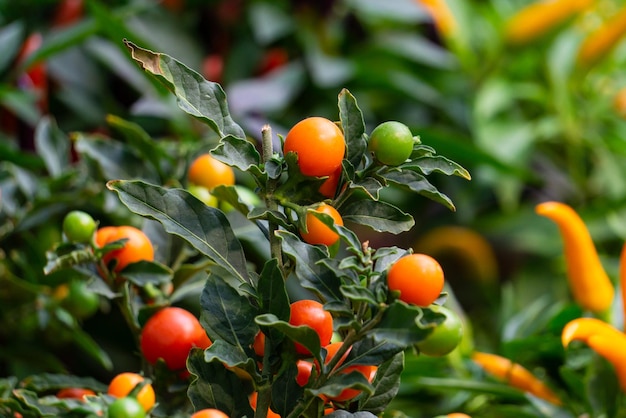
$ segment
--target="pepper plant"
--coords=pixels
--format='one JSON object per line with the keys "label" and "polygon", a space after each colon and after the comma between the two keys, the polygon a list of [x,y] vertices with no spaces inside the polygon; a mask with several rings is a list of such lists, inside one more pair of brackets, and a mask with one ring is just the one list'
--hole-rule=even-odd
{"label": "pepper plant", "polygon": [[[178,262],[169,267],[150,258],[119,268],[103,261],[109,253],[125,247],[128,239],[98,244],[98,233],[88,242],[63,242],[48,254],[48,274],[68,269],[84,272],[85,279],[98,282],[99,293],[117,303],[137,339],[147,318],[176,301],[175,297],[201,280],[201,322],[212,343],[208,348],[192,348],[187,360],[190,382],[187,389],[184,372],[168,370],[163,361],[144,365],[143,373],[155,383],[158,405],[150,412],[155,416],[176,416],[190,413],[189,405],[175,400],[173,393],[187,395],[194,410],[216,408],[234,417],[264,417],[275,412],[284,417],[313,417],[330,414],[340,416],[359,410],[368,416],[381,415],[398,390],[405,352],[420,343],[447,317],[436,308],[446,301],[442,281],[431,299],[418,305],[404,301],[402,291],[415,294],[414,272],[408,270],[403,290],[390,291],[385,277],[389,268],[412,251],[394,247],[372,248],[347,226],[362,225],[378,232],[400,233],[413,228],[413,217],[380,198],[384,188],[393,186],[425,196],[454,210],[453,202],[426,179],[432,172],[471,178],[466,170],[414,137],[411,151],[393,166],[382,164],[368,148],[368,133],[356,99],[345,89],[338,94],[338,128],[345,143],[336,190],[319,192],[329,176],[303,175],[299,153],[278,151],[283,138],[275,138],[270,126],[262,127],[261,153],[231,116],[221,85],[211,82],[168,55],[152,52],[125,41],[133,59],[175,95],[181,109],[209,127],[216,142],[209,154],[251,179],[262,203],[251,206],[236,185],[220,185],[210,193],[245,217],[270,248],[263,257],[251,257],[232,223],[232,216],[201,201],[186,189],[137,179],[110,180],[106,185],[132,213],[159,222],[167,236],[185,243]],[[292,312],[295,297],[287,284],[296,282],[302,299],[315,300],[332,319],[336,353],[314,327],[295,324]],[[53,409],[57,417],[79,412],[70,403],[58,402],[51,406],[41,400],[23,403],[18,410],[24,414]],[[142,142],[146,162],[160,168],[148,138],[132,124],[121,124],[128,138]],[[302,238],[311,228],[322,228],[341,239],[327,245],[307,242]],[[113,402],[109,395],[89,396],[82,410],[86,416],[105,409]],[[301,384],[298,361],[307,358],[310,376]],[[327,204],[340,214],[341,223],[316,210]],[[264,347],[259,353],[254,340],[264,336]],[[327,149],[314,149],[322,159]],[[248,399],[252,393],[257,403],[252,407]],[[14,398],[4,406],[21,404]]]}

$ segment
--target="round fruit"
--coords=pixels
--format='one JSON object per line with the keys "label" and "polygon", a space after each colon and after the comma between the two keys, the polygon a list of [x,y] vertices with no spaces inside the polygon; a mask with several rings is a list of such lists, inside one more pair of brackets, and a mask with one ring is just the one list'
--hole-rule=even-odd
{"label": "round fruit", "polygon": [[142,418],[146,417],[146,412],[136,398],[128,397],[124,397],[114,400],[109,406],[107,410],[107,417],[112,418]]}
{"label": "round fruit", "polygon": [[345,141],[343,133],[336,124],[327,119],[319,117],[310,117],[295,124],[286,135],[283,150],[285,156],[290,152],[295,152],[298,157],[298,165],[302,174],[306,176],[329,176],[340,167],[345,154]]}
{"label": "round fruit", "polygon": [[[316,245],[319,244],[330,246],[337,242],[339,239],[339,235],[310,212],[307,212],[306,217],[307,232],[301,231],[301,236],[304,241],[310,244]],[[315,209],[316,212],[326,214],[332,217],[335,225],[343,226],[343,221],[338,211],[328,204],[323,203]]]}
{"label": "round fruit", "polygon": [[368,146],[368,150],[373,152],[374,156],[380,163],[391,166],[396,166],[406,161],[412,153],[414,140],[410,129],[405,125],[399,122],[392,121],[388,121],[377,126],[372,132],[369,138]]}
{"label": "round fruit", "polygon": [[233,169],[229,166],[213,157],[209,154],[203,154],[196,158],[189,167],[188,174],[188,178],[189,182],[206,188],[210,191],[217,186],[222,185],[235,185],[235,177]]}
{"label": "round fruit", "polygon": [[90,241],[97,226],[95,220],[86,212],[76,210],[68,213],[63,220],[63,231],[67,239],[72,242],[85,243]]}
{"label": "round fruit", "polygon": [[188,191],[192,194],[197,198],[208,206],[213,207],[218,207],[218,198],[211,194],[211,192],[205,187],[192,184],[191,183],[188,187]]}
{"label": "round fruit", "polygon": [[131,226],[109,226],[101,228],[96,231],[95,242],[98,247],[102,247],[107,244],[118,240],[127,239],[122,248],[111,251],[103,255],[102,259],[107,265],[113,260],[117,260],[113,271],[118,272],[122,270],[129,264],[144,260],[149,261],[154,261],[154,250],[152,244],[146,235],[140,230]]}
{"label": "round fruit", "polygon": [[313,365],[314,364],[309,361],[301,359],[297,361],[297,370],[296,381],[300,386],[304,387],[308,382],[311,376]]}
{"label": "round fruit", "polygon": [[422,354],[435,357],[447,355],[455,349],[461,341],[463,334],[463,328],[461,319],[455,312],[442,306],[432,310],[445,315],[444,321],[437,326],[424,340],[416,344],[417,347]]}
{"label": "round fruit", "polygon": [[401,258],[392,265],[387,274],[387,282],[390,291],[400,291],[399,299],[407,303],[423,307],[428,306],[438,298],[444,286],[444,276],[443,271],[439,263],[433,258],[424,254],[411,254]]}
{"label": "round fruit", "polygon": [[[344,374],[348,374],[352,372],[360,372],[370,383],[373,379],[377,368],[371,365],[350,365],[340,370],[339,373]],[[338,395],[329,397],[329,399],[339,402],[344,402],[353,399],[361,393],[361,389],[346,388]],[[327,356],[325,362],[327,364],[333,359],[343,344],[343,341],[329,344],[324,347],[327,352]],[[352,348],[349,348],[343,355],[341,359],[337,363],[333,370],[337,370],[344,362]]]}
{"label": "round fruit", "polygon": [[[107,393],[112,396],[118,398],[124,398],[140,383],[144,381],[144,377],[136,373],[126,372],[116,375],[110,382]],[[151,384],[146,384],[137,394],[136,398],[143,408],[145,412],[149,410],[155,405],[155,393]]]}
{"label": "round fruit", "polygon": [[[320,345],[324,346],[328,345],[333,333],[333,320],[331,314],[323,308],[322,304],[316,301],[310,300],[300,300],[290,304],[290,318],[289,323],[293,326],[298,326],[305,325],[313,329],[317,333],[320,340]],[[297,353],[304,355],[310,355],[310,351],[300,344],[296,342],[295,347]]]}
{"label": "round fruit", "polygon": [[76,317],[79,318],[88,318],[98,311],[100,304],[100,298],[96,293],[89,289],[88,285],[84,281],[78,280],[73,280],[68,286],[67,296],[61,302],[62,306]]}
{"label": "round fruit", "polygon": [[94,396],[97,394],[93,390],[82,388],[63,388],[56,393],[56,397],[60,399],[74,399],[83,400],[85,396]]}
{"label": "round fruit", "polygon": [[210,346],[211,342],[197,318],[190,312],[178,307],[167,307],[157,312],[148,319],[142,330],[140,338],[140,344],[143,355],[149,363],[154,364],[161,357],[170,370],[180,370],[185,368],[189,352],[193,347],[206,348]]}
{"label": "round fruit", "polygon": [[341,164],[338,169],[330,175],[321,185],[318,190],[322,196],[326,197],[330,199],[334,198],[336,193],[339,182],[341,178],[342,173],[342,169]]}
{"label": "round fruit", "polygon": [[259,331],[255,336],[252,347],[255,353],[258,357],[262,357],[264,356],[265,348],[265,334],[261,331]]}
{"label": "round fruit", "polygon": [[192,414],[190,418],[229,418],[227,414],[226,414],[220,410],[211,408],[207,408],[209,409],[203,409],[198,411],[193,414]]}

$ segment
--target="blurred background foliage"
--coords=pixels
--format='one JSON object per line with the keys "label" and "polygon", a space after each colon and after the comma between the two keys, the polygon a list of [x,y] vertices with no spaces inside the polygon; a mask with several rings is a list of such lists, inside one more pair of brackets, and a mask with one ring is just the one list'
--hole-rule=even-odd
{"label": "blurred background foliage", "polygon": [[[358,232],[374,246],[396,244],[432,254],[442,262],[455,308],[465,313],[468,326],[466,350],[498,351],[535,368],[558,383],[557,365],[565,358],[558,337],[562,324],[581,313],[568,294],[561,242],[556,227],[534,213],[535,204],[552,199],[572,204],[587,223],[609,275],[617,282],[618,255],[626,235],[626,44],[621,40],[626,13],[619,1],[550,1],[561,8],[529,10],[530,0],[391,0],[220,0],[25,0],[0,0],[0,366],[0,374],[23,376],[36,372],[65,370],[106,379],[137,360],[128,351],[130,337],[112,333],[115,314],[103,305],[97,315],[84,319],[68,318],[58,308],[57,285],[69,279],[44,277],[45,253],[60,237],[60,221],[70,209],[89,211],[102,224],[138,223],[103,186],[111,178],[146,178],[172,185],[185,185],[184,172],[190,158],[213,141],[210,134],[179,110],[173,98],[133,63],[122,41],[124,37],[143,47],[169,54],[225,88],[233,117],[255,141],[266,122],[281,136],[296,122],[312,114],[336,119],[337,93],[346,86],[358,100],[369,131],[383,120],[404,121],[423,142],[469,169],[473,181],[439,177],[436,186],[453,199],[457,209],[454,213],[432,202],[393,191],[384,197],[415,216],[417,225],[411,232],[392,236]],[[410,358],[398,403],[408,416],[430,416],[463,407],[490,416],[518,416],[529,405],[523,396],[497,385],[475,397],[470,387],[435,379],[455,377],[484,380],[477,369],[463,365],[463,353],[444,359]],[[146,161],[145,149],[131,138],[134,124],[147,132],[170,156],[154,174]],[[484,410],[495,396],[502,408]]]}

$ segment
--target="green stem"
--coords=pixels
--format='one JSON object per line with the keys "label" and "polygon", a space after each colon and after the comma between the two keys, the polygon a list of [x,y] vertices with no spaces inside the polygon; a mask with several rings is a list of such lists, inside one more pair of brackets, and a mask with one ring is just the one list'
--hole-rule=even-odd
{"label": "green stem", "polygon": [[[285,277],[284,267],[281,243],[275,233],[279,227],[275,222],[269,221],[268,225],[271,257],[277,259],[279,268]],[[261,131],[262,137],[262,150],[263,162],[265,163],[271,159],[273,155],[272,132],[270,125],[264,125]],[[278,204],[274,196],[277,185],[276,179],[269,179],[266,186],[265,201],[267,208],[271,211],[278,211]]]}

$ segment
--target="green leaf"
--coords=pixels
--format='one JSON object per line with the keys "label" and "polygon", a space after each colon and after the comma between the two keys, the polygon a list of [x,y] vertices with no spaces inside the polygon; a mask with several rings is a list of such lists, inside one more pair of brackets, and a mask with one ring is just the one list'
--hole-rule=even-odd
{"label": "green leaf", "polygon": [[409,231],[414,225],[414,220],[411,215],[407,214],[391,204],[381,201],[361,200],[350,203],[342,209],[342,216],[344,220],[367,226],[378,232],[389,232],[393,234]]}
{"label": "green leaf", "polygon": [[359,167],[367,148],[367,143],[365,137],[365,125],[362,113],[358,105],[354,96],[346,89],[342,89],[339,95],[338,108],[339,106],[339,115],[344,136],[346,141],[347,151],[346,159],[351,163],[353,167]]}
{"label": "green leaf", "polygon": [[264,266],[260,275],[257,287],[258,296],[260,304],[260,313],[271,313],[277,316],[281,320],[288,321],[290,316],[290,306],[289,297],[285,285],[285,280],[278,265],[278,261],[274,258],[267,261]]}
{"label": "green leaf", "polygon": [[370,394],[374,391],[370,383],[362,373],[358,371],[353,371],[349,373],[341,373],[333,374],[332,376],[324,385],[317,389],[310,389],[311,393],[318,395],[324,394],[330,397],[335,397],[342,393],[345,389],[350,388],[359,389],[364,392],[361,393]]}
{"label": "green leaf", "polygon": [[57,177],[66,171],[69,164],[70,152],[70,143],[69,139],[56,125],[50,117],[44,117],[38,124],[35,131],[35,143],[37,152],[43,160],[49,173],[53,177]]}
{"label": "green leaf", "polygon": [[158,285],[170,282],[173,276],[173,271],[168,267],[160,263],[142,260],[138,262],[128,264],[119,274],[140,288],[150,284]]}
{"label": "green leaf", "polygon": [[445,316],[434,312],[430,310],[410,305],[400,301],[394,301],[386,310],[381,321],[371,333],[377,341],[385,341],[391,344],[403,347],[408,348],[421,341],[432,332],[432,325],[429,329],[430,324],[435,325],[443,320]]}
{"label": "green leaf", "polygon": [[202,76],[175,59],[165,54],[153,52],[139,47],[128,40],[123,41],[130,51],[132,58],[140,64],[144,70],[153,75],[172,92],[176,95],[179,107],[188,114],[197,118],[208,126],[222,138],[229,135],[239,138],[245,138],[245,134],[242,128],[234,122],[229,111],[225,93],[219,84],[205,80]]}
{"label": "green leaf", "polygon": [[259,169],[260,159],[260,155],[253,143],[247,140],[229,135],[221,139],[217,147],[210,152],[217,159],[231,166],[233,166],[245,172],[250,170],[254,176],[261,177],[261,170]]}
{"label": "green leaf", "polygon": [[245,257],[240,242],[236,239],[228,221],[221,211],[207,206],[184,189],[167,189],[140,181],[111,181],[106,184],[109,189],[117,192],[122,202],[133,212],[145,217],[151,218],[160,222],[168,233],[180,236],[201,253],[213,260],[216,265],[240,281],[245,283],[248,279]]}
{"label": "green leaf", "polygon": [[371,177],[366,177],[364,179],[349,183],[349,186],[351,189],[360,190],[367,194],[371,200],[379,200],[380,191],[384,186],[380,181],[375,178]]}
{"label": "green leaf", "polygon": [[222,277],[213,273],[208,276],[200,298],[200,304],[202,308],[201,322],[212,340],[223,339],[226,343],[238,347],[243,351],[252,343],[258,329],[254,324],[254,319],[259,311],[251,305],[249,299],[243,296]]}
{"label": "green leaf", "polygon": [[293,326],[287,322],[279,320],[274,314],[264,314],[256,317],[255,322],[262,327],[273,328],[287,336],[291,340],[300,344],[309,350],[318,362],[322,365],[322,361],[320,355],[321,346],[319,336],[315,330],[305,325],[297,326]]}
{"label": "green leaf", "polygon": [[381,364],[389,360],[404,350],[404,346],[395,345],[389,341],[377,339],[373,336],[369,335],[355,343],[344,363],[345,366],[361,364],[366,365],[374,365]]}
{"label": "green leaf", "polygon": [[471,176],[467,170],[457,163],[445,157],[437,155],[418,158],[413,160],[409,163],[401,165],[400,168],[405,169],[418,169],[425,175],[429,175],[434,172],[441,173],[449,176],[454,175],[470,180]]}
{"label": "green leaf", "polygon": [[210,363],[216,360],[226,365],[230,368],[237,367],[243,369],[252,376],[256,376],[259,377],[255,360],[247,356],[247,354],[240,347],[229,344],[225,341],[220,339],[213,342],[211,346],[204,351],[204,358],[207,363]]}
{"label": "green leaf", "polygon": [[296,380],[298,369],[295,363],[291,363],[286,367],[281,368],[272,385],[272,403],[281,417],[286,417],[294,409],[304,392],[304,388],[299,385]]}
{"label": "green leaf", "polygon": [[145,159],[151,163],[151,165],[163,181],[168,179],[161,166],[161,162],[171,158],[170,154],[162,149],[141,126],[135,123],[127,121],[117,116],[108,115],[106,121],[123,135],[127,143]]}
{"label": "green leaf", "polygon": [[398,169],[391,169],[380,174],[388,181],[394,183],[411,191],[416,192],[432,200],[442,204],[451,210],[454,211],[457,210],[451,200],[444,194],[438,191],[436,187],[431,184],[426,178],[426,177],[414,171],[407,169],[402,170]]}
{"label": "green leaf", "polygon": [[3,48],[3,52],[0,56],[0,72],[4,72],[13,61],[20,49],[23,37],[24,29],[24,24],[20,21],[16,21],[9,24],[5,24],[0,31],[0,44]]}
{"label": "green leaf", "polygon": [[389,404],[396,396],[399,390],[401,381],[401,374],[404,368],[404,352],[400,352],[383,363],[378,367],[374,381],[372,383],[374,390],[374,394],[364,396],[359,402],[360,409],[371,412],[378,417],[386,409]]}
{"label": "green leaf", "polygon": [[205,362],[203,350],[195,348],[190,352],[187,362],[188,369],[195,378],[189,386],[188,393],[189,398],[195,410],[207,408],[217,408],[232,417],[253,416],[254,412],[250,406],[247,393],[242,387],[241,380],[236,374],[228,370],[220,361]]}
{"label": "green leaf", "polygon": [[75,140],[75,148],[78,153],[86,156],[94,162],[100,169],[104,178],[108,180],[119,179],[140,179],[151,182],[157,183],[161,181],[160,177],[153,167],[145,164],[143,159],[133,151],[131,147],[120,142],[94,135],[89,135],[78,133]]}
{"label": "green leaf", "polygon": [[95,263],[97,259],[93,252],[88,249],[77,249],[66,254],[58,255],[54,252],[50,252],[47,254],[48,260],[43,270],[46,275],[53,273],[57,271],[70,268],[77,265]]}
{"label": "green leaf", "polygon": [[96,392],[106,392],[108,386],[90,377],[80,377],[64,374],[58,374],[45,373],[41,374],[33,375],[23,379],[19,385],[25,389],[37,392],[46,392],[58,390],[64,388],[79,387],[93,390]]}
{"label": "green leaf", "polygon": [[361,301],[374,305],[378,304],[377,303],[375,296],[370,290],[362,286],[356,285],[345,285],[340,288],[343,295],[347,298],[354,301]]}
{"label": "green leaf", "polygon": [[378,416],[366,411],[360,411],[353,413],[341,409],[335,411],[330,414],[324,415],[325,417],[334,418],[375,418]]}
{"label": "green leaf", "polygon": [[285,231],[277,231],[277,235],[281,240],[284,253],[295,262],[295,274],[302,286],[318,295],[323,302],[343,299],[340,289],[340,283],[333,271],[321,261],[325,260],[328,256],[320,247],[307,244],[303,242],[295,235]]}

